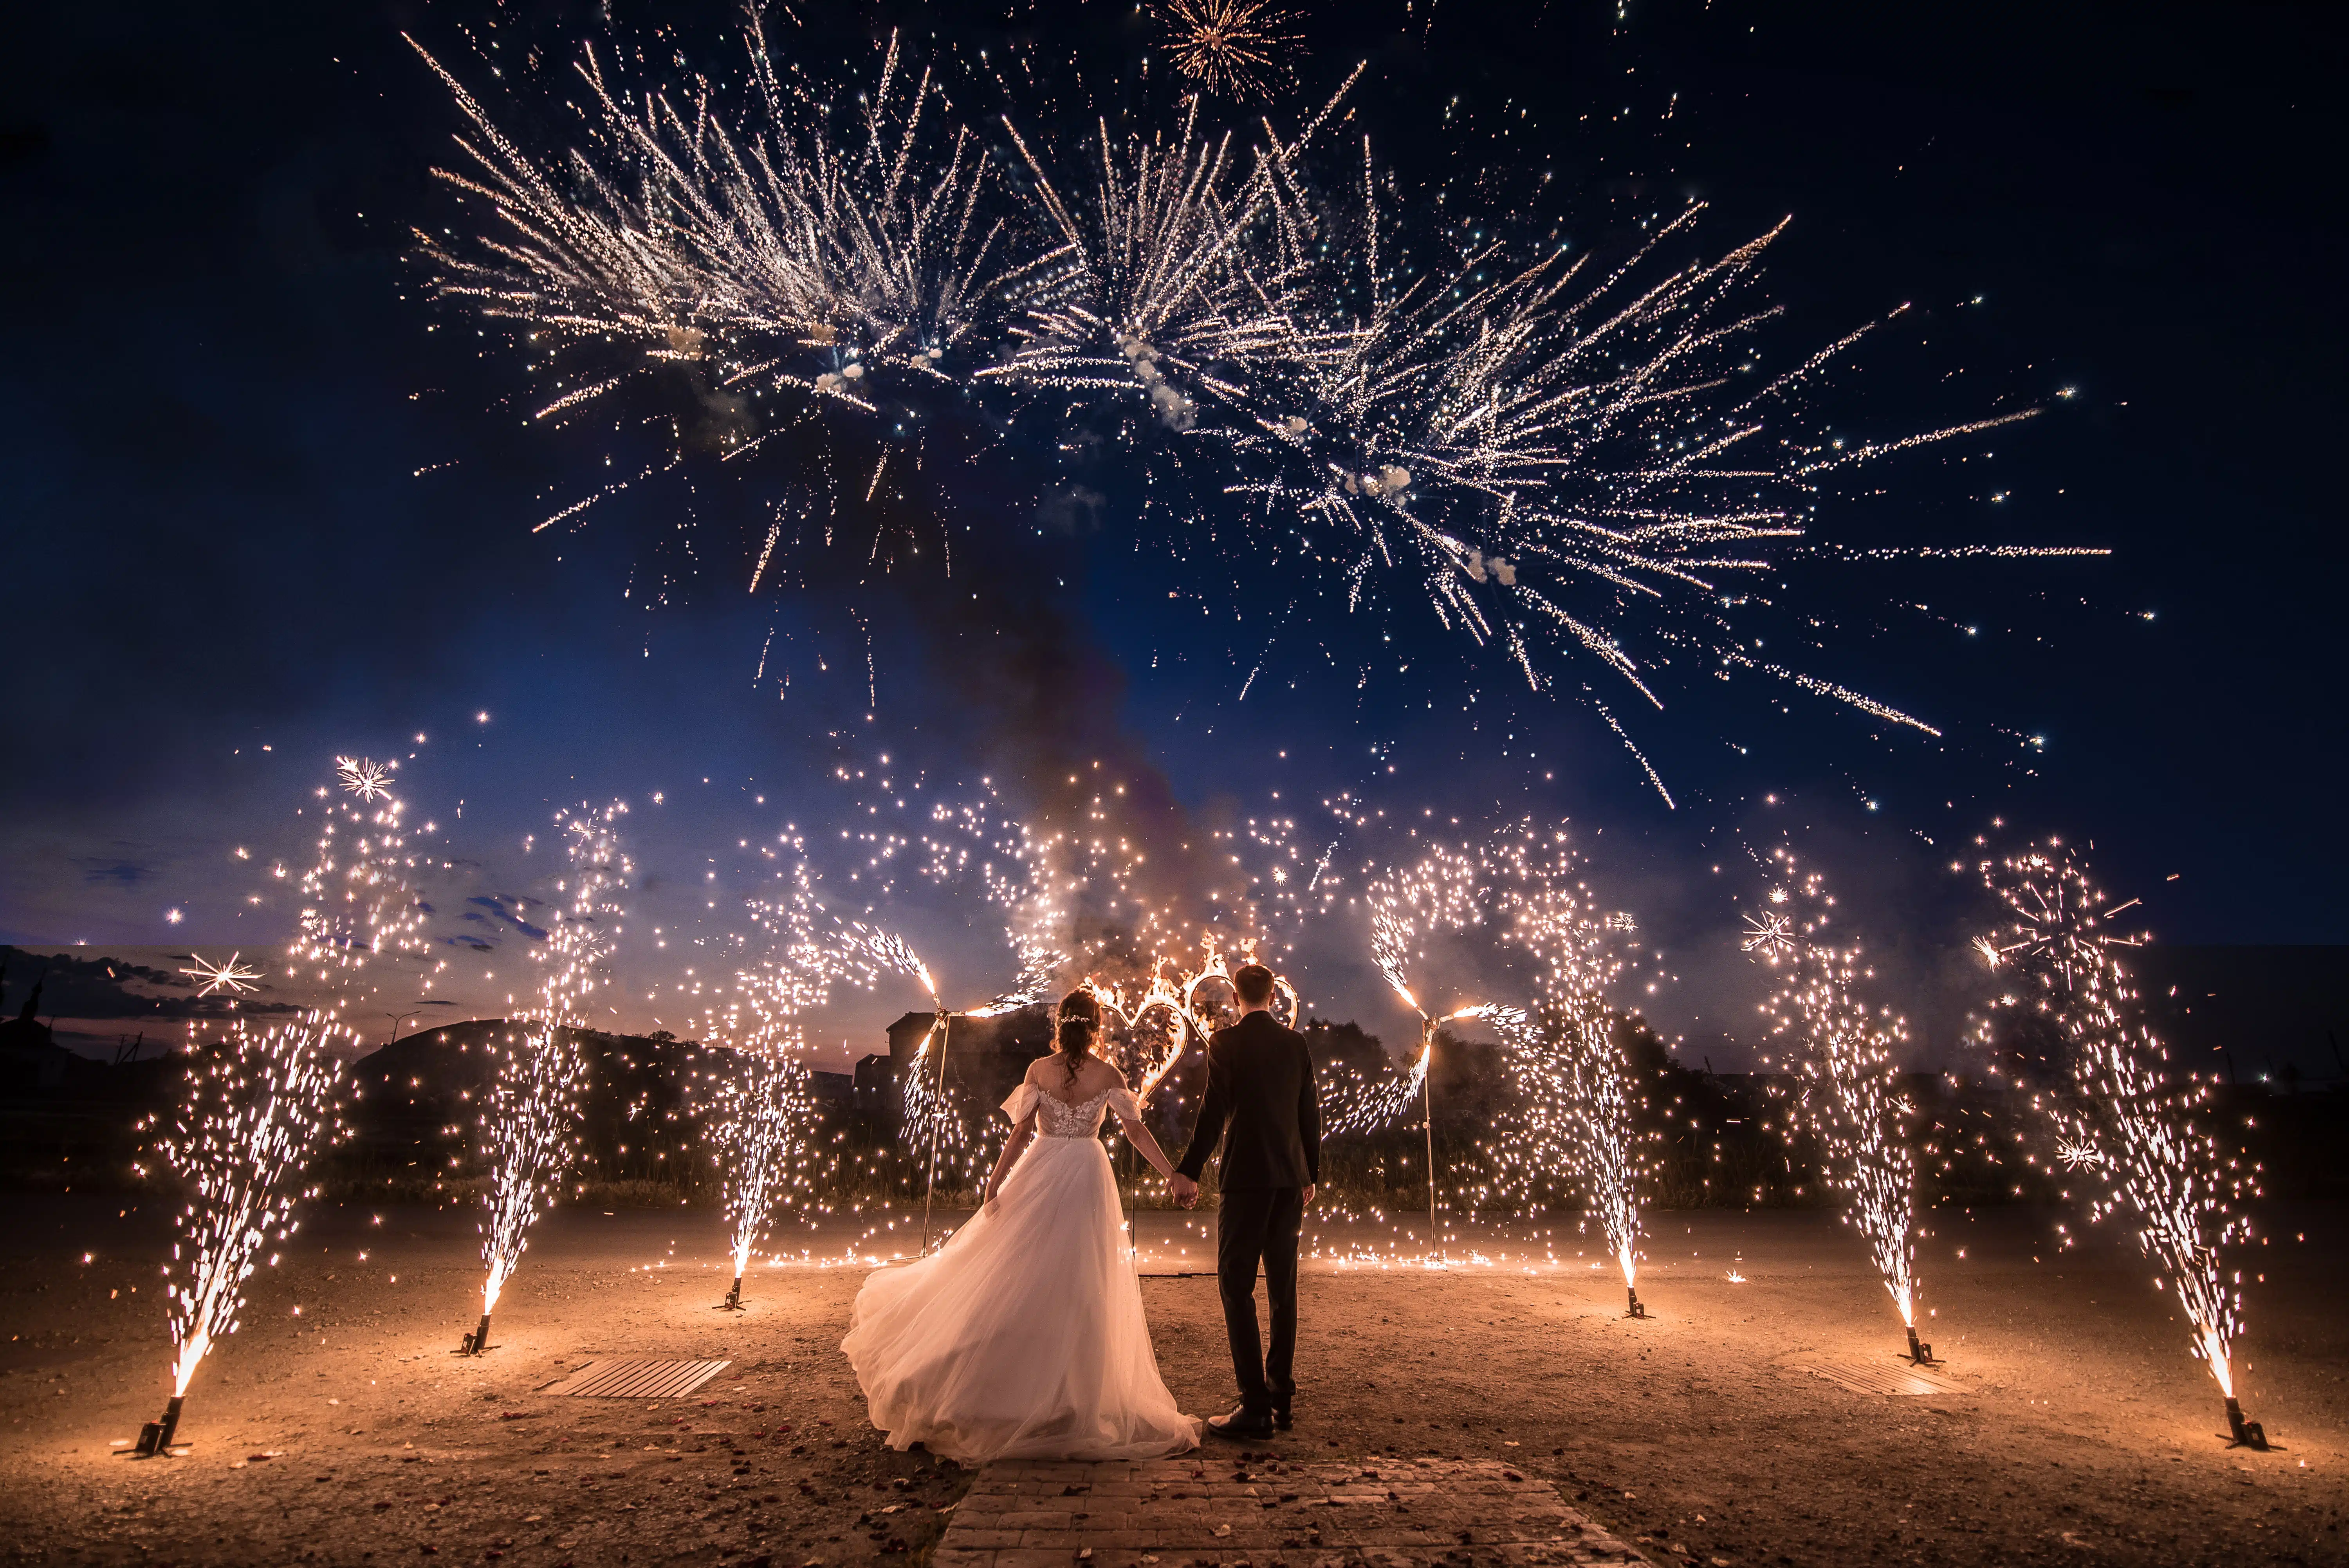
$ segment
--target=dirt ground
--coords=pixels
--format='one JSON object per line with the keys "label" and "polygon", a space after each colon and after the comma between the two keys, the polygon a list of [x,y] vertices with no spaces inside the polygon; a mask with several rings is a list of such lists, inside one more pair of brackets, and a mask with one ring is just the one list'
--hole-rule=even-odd
{"label": "dirt ground", "polygon": [[[2251,1261],[2241,1394],[2281,1448],[2267,1455],[2225,1449],[2216,1390],[2133,1251],[2054,1251],[2048,1216],[2019,1209],[1943,1221],[1922,1254],[1928,1334],[1963,1391],[1923,1398],[1856,1395],[1785,1364],[1804,1356],[1890,1361],[1898,1322],[1851,1235],[1816,1213],[1657,1214],[1641,1292],[1655,1315],[1627,1322],[1619,1281],[1564,1243],[1556,1261],[1496,1231],[1449,1271],[1334,1265],[1375,1238],[1330,1231],[1304,1282],[1298,1428],[1268,1448],[1293,1458],[1433,1454],[1504,1459],[1557,1481],[1568,1501],[1665,1563],[2349,1563],[2349,1313],[2342,1309],[2349,1212],[2266,1213],[2270,1243]],[[753,1272],[745,1314],[723,1314],[719,1226],[708,1210],[560,1211],[543,1227],[501,1309],[487,1357],[450,1355],[478,1298],[471,1215],[411,1209],[325,1210],[255,1282],[243,1325],[198,1372],[174,1459],[136,1460],[112,1448],[160,1409],[168,1356],[157,1271],[169,1242],[153,1203],[75,1195],[12,1199],[0,1251],[0,1552],[28,1563],[382,1563],[426,1557],[523,1564],[918,1562],[968,1481],[957,1468],[882,1446],[837,1346],[862,1268],[792,1265]],[[1214,1281],[1205,1274],[1144,1280],[1163,1371],[1185,1408],[1209,1414],[1229,1403]],[[535,1391],[594,1355],[726,1358],[734,1364],[694,1397],[655,1404],[545,1397]],[[1147,1268],[1205,1267],[1207,1240],[1174,1214],[1144,1214]]]}

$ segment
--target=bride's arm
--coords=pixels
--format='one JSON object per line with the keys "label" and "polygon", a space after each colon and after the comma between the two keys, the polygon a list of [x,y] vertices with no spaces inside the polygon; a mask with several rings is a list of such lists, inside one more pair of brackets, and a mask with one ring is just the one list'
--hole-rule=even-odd
{"label": "bride's arm", "polygon": [[1037,1113],[1032,1111],[1015,1125],[989,1178],[983,1194],[982,1203],[991,1208],[1000,1191],[1004,1180],[1033,1137]]}
{"label": "bride's arm", "polygon": [[1121,1112],[1119,1117],[1125,1137],[1163,1178],[1172,1178],[1174,1167],[1160,1147],[1145,1122],[1138,1118],[1127,1116]]}

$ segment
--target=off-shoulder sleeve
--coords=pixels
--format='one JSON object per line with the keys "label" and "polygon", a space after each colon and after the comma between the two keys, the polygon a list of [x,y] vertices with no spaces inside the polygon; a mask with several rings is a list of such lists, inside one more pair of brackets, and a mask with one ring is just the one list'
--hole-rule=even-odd
{"label": "off-shoulder sleeve", "polygon": [[1002,1104],[1001,1110],[1015,1127],[1035,1112],[1041,1092],[1035,1085],[1023,1081]]}
{"label": "off-shoulder sleeve", "polygon": [[1127,1087],[1118,1086],[1109,1092],[1108,1102],[1110,1109],[1121,1117],[1136,1120],[1142,1119],[1143,1110],[1136,1097]]}

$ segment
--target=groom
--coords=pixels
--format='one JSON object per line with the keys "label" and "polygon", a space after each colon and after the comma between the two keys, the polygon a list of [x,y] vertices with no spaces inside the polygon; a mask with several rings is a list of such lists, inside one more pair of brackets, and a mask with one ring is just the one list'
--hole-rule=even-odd
{"label": "groom", "polygon": [[[1195,1204],[1204,1161],[1224,1141],[1217,1247],[1220,1291],[1241,1401],[1237,1409],[1206,1422],[1211,1433],[1237,1440],[1261,1440],[1291,1425],[1299,1239],[1303,1210],[1313,1199],[1319,1162],[1319,1118],[1314,1070],[1303,1035],[1277,1023],[1270,1012],[1275,976],[1262,965],[1247,964],[1233,976],[1242,1015],[1235,1024],[1214,1033],[1206,1054],[1208,1084],[1194,1137],[1170,1184],[1174,1198],[1186,1209]],[[1259,1263],[1266,1282],[1271,1317],[1269,1351],[1259,1343],[1254,1299]]]}

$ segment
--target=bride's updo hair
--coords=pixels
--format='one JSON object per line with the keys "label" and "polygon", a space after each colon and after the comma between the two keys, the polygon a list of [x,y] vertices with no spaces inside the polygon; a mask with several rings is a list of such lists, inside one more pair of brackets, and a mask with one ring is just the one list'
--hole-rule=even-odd
{"label": "bride's updo hair", "polygon": [[1101,1006],[1092,991],[1081,989],[1066,996],[1058,1007],[1058,1048],[1072,1085],[1077,1079],[1100,1029]]}

